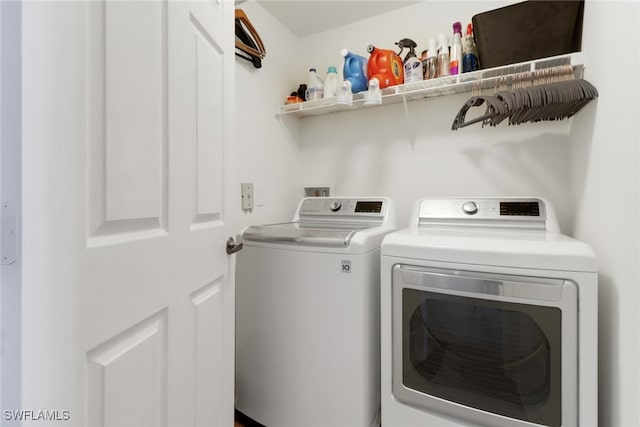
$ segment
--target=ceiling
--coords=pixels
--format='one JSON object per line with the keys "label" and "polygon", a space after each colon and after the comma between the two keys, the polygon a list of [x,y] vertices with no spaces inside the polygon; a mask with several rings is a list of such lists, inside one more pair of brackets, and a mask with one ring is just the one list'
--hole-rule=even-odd
{"label": "ceiling", "polygon": [[346,1],[326,0],[257,0],[263,7],[296,35],[303,37],[341,26],[417,3],[419,1],[412,1],[350,0]]}

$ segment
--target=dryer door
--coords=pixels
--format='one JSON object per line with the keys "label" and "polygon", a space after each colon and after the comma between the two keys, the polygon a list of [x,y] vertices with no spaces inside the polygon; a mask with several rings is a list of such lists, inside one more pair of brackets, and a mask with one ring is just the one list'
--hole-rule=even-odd
{"label": "dryer door", "polygon": [[393,392],[397,399],[430,410],[483,425],[525,425],[564,426],[577,425],[577,286],[566,280],[503,275],[396,265],[393,271]]}

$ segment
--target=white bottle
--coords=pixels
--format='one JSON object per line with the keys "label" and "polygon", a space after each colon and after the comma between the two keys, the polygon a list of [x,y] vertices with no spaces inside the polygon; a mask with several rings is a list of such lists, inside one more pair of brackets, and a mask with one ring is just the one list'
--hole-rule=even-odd
{"label": "white bottle", "polygon": [[306,93],[306,101],[310,101],[322,99],[323,95],[323,82],[317,74],[315,68],[311,68],[309,71],[309,75]]}
{"label": "white bottle", "polygon": [[436,41],[433,39],[428,39],[428,46],[426,63],[424,65],[424,79],[430,79],[438,77],[437,70],[437,52]]}
{"label": "white bottle", "polygon": [[323,98],[331,98],[337,96],[338,86],[338,80],[337,71],[335,66],[329,66],[324,82]]}
{"label": "white bottle", "polygon": [[448,39],[444,34],[440,33],[438,36],[438,47],[437,70],[437,77],[449,76],[449,52]]}

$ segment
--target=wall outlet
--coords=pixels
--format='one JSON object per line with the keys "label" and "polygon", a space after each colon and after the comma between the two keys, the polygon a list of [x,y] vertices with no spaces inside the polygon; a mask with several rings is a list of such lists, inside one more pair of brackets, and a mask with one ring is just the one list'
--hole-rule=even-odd
{"label": "wall outlet", "polygon": [[241,202],[243,210],[249,210],[253,209],[254,205],[254,188],[253,183],[241,183]]}
{"label": "wall outlet", "polygon": [[331,186],[327,185],[320,186],[304,186],[304,197],[328,197],[334,194]]}

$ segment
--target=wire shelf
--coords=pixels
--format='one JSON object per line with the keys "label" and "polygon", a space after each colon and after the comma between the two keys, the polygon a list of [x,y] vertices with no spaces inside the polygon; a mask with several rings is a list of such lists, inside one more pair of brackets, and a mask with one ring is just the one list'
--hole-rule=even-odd
{"label": "wire shelf", "polygon": [[353,104],[349,106],[336,103],[336,98],[331,98],[277,106],[276,116],[287,116],[302,117],[354,110],[415,100],[469,92],[473,90],[485,90],[496,87],[511,78],[516,74],[569,65],[573,68],[574,75],[578,78],[582,76],[584,68],[584,52],[574,53],[545,58],[514,64],[428,80],[389,87],[382,90],[381,103],[373,106],[364,104],[365,92],[353,94]]}

